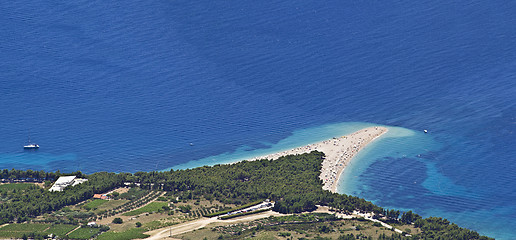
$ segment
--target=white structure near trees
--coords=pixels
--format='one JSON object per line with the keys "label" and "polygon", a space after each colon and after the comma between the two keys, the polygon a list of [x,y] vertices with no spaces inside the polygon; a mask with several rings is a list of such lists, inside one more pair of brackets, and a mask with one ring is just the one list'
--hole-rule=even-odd
{"label": "white structure near trees", "polygon": [[49,190],[49,191],[53,192],[54,191],[61,191],[66,187],[71,185],[74,186],[76,185],[87,181],[87,179],[84,179],[76,178],[76,176],[62,176],[58,178],[58,179]]}

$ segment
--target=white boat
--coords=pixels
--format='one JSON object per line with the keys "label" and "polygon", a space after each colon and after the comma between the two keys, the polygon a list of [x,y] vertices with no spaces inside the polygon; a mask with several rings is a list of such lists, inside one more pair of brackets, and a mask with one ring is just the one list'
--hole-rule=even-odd
{"label": "white boat", "polygon": [[428,133],[428,130],[424,129],[424,133]]}
{"label": "white boat", "polygon": [[24,145],[24,149],[36,149],[40,147],[38,146],[40,145],[36,144],[30,143],[32,144]]}
{"label": "white boat", "polygon": [[28,137],[28,144],[23,146],[25,150],[26,149],[35,149],[39,148],[39,145],[35,143],[31,143],[30,138],[30,134]]}

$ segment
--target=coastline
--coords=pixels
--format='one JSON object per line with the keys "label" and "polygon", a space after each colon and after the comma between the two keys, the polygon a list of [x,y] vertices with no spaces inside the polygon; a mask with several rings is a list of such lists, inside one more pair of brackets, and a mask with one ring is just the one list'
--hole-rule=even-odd
{"label": "coastline", "polygon": [[387,127],[375,126],[362,129],[347,135],[339,137],[335,137],[331,139],[316,143],[303,146],[285,151],[248,159],[250,161],[262,159],[267,159],[274,160],[287,155],[308,153],[315,150],[323,152],[326,156],[322,164],[321,173],[319,177],[323,182],[323,189],[336,193],[337,187],[341,174],[356,154],[370,143],[388,131]]}

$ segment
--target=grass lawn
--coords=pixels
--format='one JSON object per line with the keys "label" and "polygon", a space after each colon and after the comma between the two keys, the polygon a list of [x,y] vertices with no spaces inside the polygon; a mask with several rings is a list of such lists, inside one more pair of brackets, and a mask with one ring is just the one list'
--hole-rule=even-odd
{"label": "grass lawn", "polygon": [[58,224],[56,225],[52,225],[49,229],[44,232],[50,234],[52,234],[51,233],[57,236],[63,237],[64,236],[69,232],[77,227],[78,227],[78,225],[62,224]]}
{"label": "grass lawn", "polygon": [[74,239],[90,239],[96,234],[99,232],[99,228],[82,227],[78,229],[69,234],[69,238]]}
{"label": "grass lawn", "polygon": [[147,205],[141,208],[129,212],[122,214],[125,216],[133,216],[148,212],[149,213],[156,212],[161,209],[163,209],[163,206],[168,206],[168,203],[166,202],[152,202]]}
{"label": "grass lawn", "polygon": [[46,229],[52,225],[49,224],[10,224],[0,228],[0,237],[16,238],[20,238],[25,234],[34,233],[38,233],[42,232]]}
{"label": "grass lawn", "polygon": [[107,202],[108,202],[108,200],[96,199],[93,200],[87,203],[82,207],[85,209],[95,209],[99,207],[101,205]]}
{"label": "grass lawn", "polygon": [[121,240],[140,239],[145,238],[151,236],[142,233],[146,230],[145,229],[139,228],[134,228],[123,232],[111,232],[111,231],[103,233],[96,238],[98,240]]}

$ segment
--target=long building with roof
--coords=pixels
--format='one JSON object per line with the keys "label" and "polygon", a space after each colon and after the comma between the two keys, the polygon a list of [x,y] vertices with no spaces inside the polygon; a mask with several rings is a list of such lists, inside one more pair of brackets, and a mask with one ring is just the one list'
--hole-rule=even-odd
{"label": "long building with roof", "polygon": [[62,176],[57,179],[57,180],[49,190],[49,191],[53,192],[54,191],[61,191],[68,186],[74,186],[76,185],[87,181],[87,179],[82,179],[78,178],[75,176]]}

